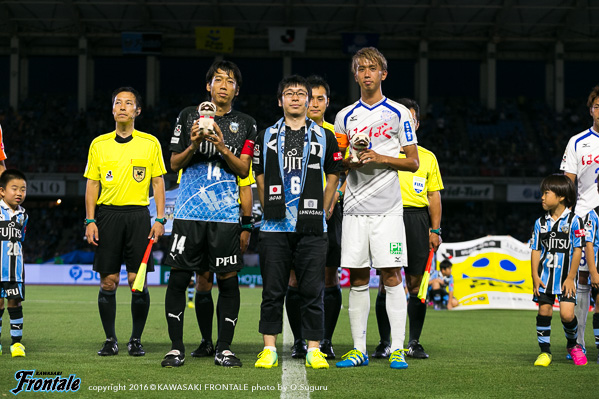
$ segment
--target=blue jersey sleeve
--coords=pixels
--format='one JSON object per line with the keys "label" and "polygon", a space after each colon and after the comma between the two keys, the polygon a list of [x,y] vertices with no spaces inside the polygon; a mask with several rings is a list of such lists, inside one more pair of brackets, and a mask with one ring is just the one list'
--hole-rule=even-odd
{"label": "blue jersey sleeve", "polygon": [[541,227],[540,222],[540,218],[536,220],[536,221],[533,228],[532,235],[530,243],[530,248],[533,250],[541,250],[540,243],[540,229]]}

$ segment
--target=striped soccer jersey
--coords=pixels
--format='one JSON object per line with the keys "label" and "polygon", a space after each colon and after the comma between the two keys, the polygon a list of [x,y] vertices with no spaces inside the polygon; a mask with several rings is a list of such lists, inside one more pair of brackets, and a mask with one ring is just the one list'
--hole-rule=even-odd
{"label": "striped soccer jersey", "polygon": [[[369,148],[379,154],[397,158],[401,147],[417,144],[416,132],[413,125],[410,111],[402,105],[385,97],[371,106],[364,103],[360,100],[342,110],[337,114],[335,122],[335,131],[347,135],[349,142],[356,133],[368,133],[371,139]],[[396,170],[376,168],[369,163],[360,168],[350,170],[348,174],[346,190],[344,198],[344,215],[375,215],[387,214],[403,215],[403,209],[399,179]]]}
{"label": "striped soccer jersey", "polygon": [[26,226],[28,218],[24,208],[20,206],[14,211],[2,200],[0,200],[0,239],[1,243],[0,262],[1,277],[0,281],[5,282],[24,282],[24,267],[22,251],[22,242],[25,236]]}
{"label": "striped soccer jersey", "polygon": [[599,205],[599,194],[597,190],[597,175],[599,171],[599,133],[595,132],[592,127],[570,138],[560,166],[561,171],[577,175],[578,197],[575,211],[578,216],[583,217],[591,210]]}
{"label": "striped soccer jersey", "polygon": [[570,270],[574,248],[583,248],[585,243],[584,238],[585,234],[582,219],[574,214],[567,208],[556,222],[554,221],[548,213],[535,221],[531,242],[531,249],[541,251],[539,270],[539,276],[546,288],[539,287],[539,291],[548,294],[562,294],[561,288]]}
{"label": "striped soccer jersey", "polygon": [[597,258],[599,254],[599,235],[597,230],[599,227],[599,206],[589,212],[585,217],[584,221],[585,235],[585,242],[587,243],[591,242],[593,245],[593,250],[596,267],[597,265]]}

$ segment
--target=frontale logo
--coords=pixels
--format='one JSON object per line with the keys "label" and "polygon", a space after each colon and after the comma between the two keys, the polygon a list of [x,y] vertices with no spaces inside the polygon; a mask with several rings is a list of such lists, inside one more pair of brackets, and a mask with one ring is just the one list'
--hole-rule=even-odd
{"label": "frontale logo", "polygon": [[[77,378],[75,374],[71,374],[68,378],[62,376],[62,372],[36,372],[36,370],[20,370],[15,373],[15,379],[17,382],[17,386],[10,391],[12,394],[16,395],[22,392],[75,392],[79,390],[81,385],[81,379]],[[50,374],[54,377],[44,378],[40,378],[37,376],[45,376]]]}
{"label": "frontale logo", "polygon": [[402,243],[390,243],[390,254],[395,255],[401,255],[402,253]]}

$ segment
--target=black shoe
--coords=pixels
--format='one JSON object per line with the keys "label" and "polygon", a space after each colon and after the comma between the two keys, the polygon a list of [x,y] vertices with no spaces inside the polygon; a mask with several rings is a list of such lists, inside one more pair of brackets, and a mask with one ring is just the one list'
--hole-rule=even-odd
{"label": "black shoe", "polygon": [[215,354],[215,350],[212,342],[204,339],[203,338],[199,346],[195,351],[191,352],[191,356],[194,357],[205,357],[212,356]]}
{"label": "black shoe", "polygon": [[139,338],[135,338],[130,340],[127,346],[129,355],[132,356],[145,356],[145,352]]}
{"label": "black shoe", "polygon": [[408,347],[407,356],[410,357],[420,359],[425,359],[429,358],[429,356],[424,350],[422,346],[418,341],[419,340],[413,340],[409,342]]}
{"label": "black shoe", "polygon": [[105,341],[105,342],[101,350],[96,353],[100,356],[112,356],[117,355],[119,350],[118,348],[118,344],[115,338],[110,338]]}
{"label": "black shoe", "polygon": [[298,339],[296,340],[295,340],[294,344],[291,348],[291,354],[292,358],[305,358],[305,357],[307,353],[307,346],[303,339]]}
{"label": "black shoe", "polygon": [[231,367],[233,368],[242,367],[241,360],[236,357],[234,353],[229,350],[221,351],[216,351],[215,357],[214,359],[215,365],[219,365],[225,367]]}
{"label": "black shoe", "polygon": [[331,341],[327,339],[325,339],[321,342],[320,347],[320,351],[327,356],[327,360],[331,359],[335,359],[335,353],[334,353]]}
{"label": "black shoe", "polygon": [[170,350],[165,356],[161,363],[161,366],[164,367],[168,368],[179,367],[183,365],[184,364],[185,356],[178,350]]}
{"label": "black shoe", "polygon": [[391,353],[390,348],[390,344],[389,343],[385,341],[381,341],[375,349],[375,350],[371,355],[372,358],[387,358],[389,357]]}

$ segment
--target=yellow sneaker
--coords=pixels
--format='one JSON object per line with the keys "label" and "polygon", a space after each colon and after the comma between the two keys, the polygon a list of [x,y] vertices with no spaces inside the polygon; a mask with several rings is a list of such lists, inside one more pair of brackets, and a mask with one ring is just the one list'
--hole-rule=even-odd
{"label": "yellow sneaker", "polygon": [[552,360],[552,355],[548,353],[544,352],[542,352],[537,358],[535,362],[534,361],[534,366],[541,366],[546,367],[550,365]]}
{"label": "yellow sneaker", "polygon": [[325,358],[327,356],[321,352],[320,349],[315,349],[315,350],[307,352],[306,359],[305,363],[306,367],[311,367],[314,369],[328,369],[329,365]]}
{"label": "yellow sneaker", "polygon": [[277,352],[269,349],[265,349],[258,354],[258,359],[255,364],[255,368],[265,368],[269,369],[273,367],[278,367],[278,357]]}
{"label": "yellow sneaker", "polygon": [[24,345],[19,342],[16,343],[10,346],[10,350],[12,357],[25,357],[25,349]]}

